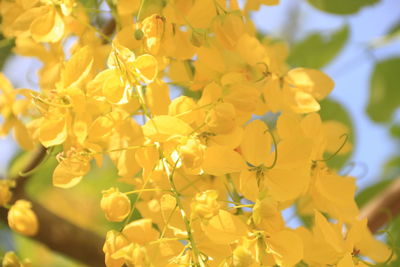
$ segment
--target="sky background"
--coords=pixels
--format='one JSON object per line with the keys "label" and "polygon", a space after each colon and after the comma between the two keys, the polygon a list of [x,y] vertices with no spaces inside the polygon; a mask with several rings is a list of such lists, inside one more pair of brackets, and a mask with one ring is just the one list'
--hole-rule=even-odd
{"label": "sky background", "polygon": [[[292,0],[281,0],[281,5],[273,7],[263,6],[260,11],[253,16],[256,24],[261,31],[271,34],[276,37],[282,37],[286,27],[290,20],[290,9],[297,9],[299,13],[298,27],[291,38],[295,40],[301,40],[310,33],[317,31],[329,34],[340,28],[345,23],[349,24],[351,31],[351,36],[349,42],[339,56],[323,70],[334,79],[336,86],[331,97],[343,104],[350,114],[355,125],[355,150],[351,161],[358,163],[357,167],[350,173],[356,176],[364,172],[360,165],[368,166],[368,172],[357,181],[358,185],[361,189],[379,178],[382,166],[385,162],[394,152],[394,143],[388,132],[388,128],[373,123],[366,115],[365,109],[368,99],[369,78],[374,66],[374,59],[362,49],[371,41],[384,35],[390,27],[400,20],[400,0],[382,0],[379,4],[362,9],[359,13],[349,16],[337,16],[321,12],[308,5],[306,1]],[[14,56],[9,59],[4,68],[5,75],[13,82],[15,87],[35,88],[37,81],[35,74],[40,65],[36,60]],[[0,139],[0,176],[4,176],[7,165],[17,148],[9,135],[6,139]],[[400,43],[398,41],[392,44],[373,51],[374,58],[379,60],[396,55],[400,56]]]}

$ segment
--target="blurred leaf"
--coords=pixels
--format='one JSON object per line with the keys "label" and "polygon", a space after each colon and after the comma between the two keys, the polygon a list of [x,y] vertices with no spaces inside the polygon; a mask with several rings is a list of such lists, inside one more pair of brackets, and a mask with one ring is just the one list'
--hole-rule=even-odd
{"label": "blurred leaf", "polygon": [[304,215],[306,216],[300,215],[299,216],[300,220],[306,228],[307,228],[311,229],[314,223],[314,219],[313,216],[309,215]]}
{"label": "blurred leaf", "polygon": [[[331,99],[325,99],[319,103],[321,106],[320,115],[323,121],[327,121],[331,120],[340,122],[347,126],[349,130],[349,136],[348,140],[353,146],[354,151],[354,128],[352,120],[348,112],[340,103],[335,101]],[[327,160],[327,165],[331,168],[338,170],[343,167],[350,157],[351,157],[352,152],[342,155],[337,155],[328,161]],[[325,158],[331,156],[328,152]]]}
{"label": "blurred leaf", "polygon": [[397,22],[397,23],[392,26],[386,34],[376,39],[374,39],[367,45],[372,49],[376,49],[391,43],[397,39],[400,39],[400,21]]}
{"label": "blurred leaf", "polygon": [[389,179],[397,178],[399,175],[400,177],[400,156],[395,156],[387,161],[384,166],[383,177],[384,178],[391,178]]}
{"label": "blurred leaf", "polygon": [[78,0],[78,2],[79,2],[86,8],[91,9],[95,10],[93,9],[98,9],[98,0]]}
{"label": "blurred leaf", "polygon": [[390,129],[391,136],[395,138],[400,139],[400,126],[399,124],[395,124],[391,126]]}
{"label": "blurred leaf", "polygon": [[71,258],[66,257],[59,253],[55,253],[47,247],[27,237],[14,233],[14,239],[17,250],[18,256],[21,260],[24,259],[28,259],[32,262],[32,266],[51,266],[66,267],[70,266],[79,267],[84,267],[84,265],[76,261]]}
{"label": "blurred leaf", "polygon": [[397,23],[392,26],[389,30],[388,35],[399,35],[400,33],[400,21],[397,22]]}
{"label": "blurred leaf", "polygon": [[341,15],[347,15],[357,13],[361,8],[378,3],[381,0],[307,0],[309,4],[310,4],[314,7],[322,11],[329,13]]}
{"label": "blurred leaf", "polygon": [[15,43],[14,39],[6,39],[1,33],[0,36],[0,70],[2,69],[7,59],[11,54],[11,51],[15,44]]}
{"label": "blurred leaf", "polygon": [[346,24],[343,27],[329,36],[326,36],[320,33],[315,33],[310,35],[300,42],[295,44],[291,49],[291,53],[288,59],[288,64],[295,66],[299,66],[319,69],[323,67],[333,60],[339,53],[345,45],[349,37],[349,28]]}
{"label": "blurred leaf", "polygon": [[389,263],[388,267],[396,267],[400,266],[400,216],[397,216],[394,220],[390,222],[389,231],[389,233],[391,236],[393,243],[392,245],[395,253],[395,260]]}
{"label": "blurred leaf", "polygon": [[387,188],[393,181],[394,180],[382,180],[377,183],[370,186],[364,189],[356,195],[356,202],[360,208],[362,207],[381,192]]}
{"label": "blurred leaf", "polygon": [[367,112],[371,119],[377,122],[386,122],[390,121],[393,113],[400,105],[400,84],[398,80],[399,79],[400,61],[400,57],[396,58],[391,58],[377,63],[375,66],[370,83],[370,92],[369,101],[367,107]]}
{"label": "blurred leaf", "polygon": [[142,0],[141,6],[140,7],[138,16],[138,20],[142,20],[151,15],[156,13],[160,15],[163,8],[166,4],[166,0]]}

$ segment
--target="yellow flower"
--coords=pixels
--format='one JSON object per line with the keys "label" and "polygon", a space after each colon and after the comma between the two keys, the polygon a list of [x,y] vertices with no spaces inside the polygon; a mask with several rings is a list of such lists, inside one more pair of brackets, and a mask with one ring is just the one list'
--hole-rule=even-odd
{"label": "yellow flower", "polygon": [[127,240],[121,233],[114,230],[111,230],[107,232],[106,239],[103,247],[103,251],[105,254],[105,263],[107,267],[119,267],[123,265],[124,263],[124,259],[115,259],[112,255],[120,249],[128,245],[129,243]]}
{"label": "yellow flower", "polygon": [[197,139],[193,138],[189,138],[183,144],[178,147],[178,151],[184,168],[187,169],[191,170],[196,173],[197,171],[197,174],[200,170],[201,165],[203,161],[204,155],[205,146],[201,144],[201,142]]}
{"label": "yellow flower", "polygon": [[107,220],[119,222],[125,219],[129,215],[131,208],[131,204],[129,199],[126,194],[120,192],[117,188],[113,187],[109,189],[102,192],[103,196],[101,200],[101,208],[104,212]]}
{"label": "yellow flower", "polygon": [[218,192],[214,190],[209,190],[196,194],[196,195],[192,202],[191,206],[192,214],[198,215],[201,218],[209,219],[214,216],[218,214],[220,207],[220,206],[217,200],[218,196]]}
{"label": "yellow flower", "polygon": [[38,230],[38,220],[35,213],[32,211],[30,202],[25,200],[19,200],[13,204],[8,213],[8,223],[11,229],[23,235],[32,236],[36,234]]}

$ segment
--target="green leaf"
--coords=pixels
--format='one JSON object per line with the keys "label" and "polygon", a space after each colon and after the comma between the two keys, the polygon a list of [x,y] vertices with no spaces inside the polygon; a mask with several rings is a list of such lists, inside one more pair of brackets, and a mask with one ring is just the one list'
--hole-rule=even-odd
{"label": "green leaf", "polygon": [[390,127],[390,132],[391,136],[395,138],[400,139],[400,124],[395,124]]}
{"label": "green leaf", "polygon": [[356,202],[360,208],[362,207],[381,192],[387,188],[393,181],[394,180],[382,180],[377,183],[370,186],[364,189],[356,195]]}
{"label": "green leaf", "polygon": [[6,39],[1,33],[0,36],[0,70],[2,69],[7,59],[11,54],[12,48],[14,47],[15,43],[14,39]]}
{"label": "green leaf", "polygon": [[372,120],[376,122],[386,122],[390,121],[393,113],[400,105],[400,85],[399,81],[400,57],[396,58],[391,58],[377,63],[375,66],[370,83],[370,90],[369,101],[367,107],[367,113]]}
{"label": "green leaf", "polygon": [[343,15],[347,15],[357,13],[361,8],[378,3],[381,0],[308,0],[306,1],[314,7],[322,11],[333,14]]}
{"label": "green leaf", "polygon": [[79,2],[86,8],[96,10],[94,9],[98,9],[99,5],[98,1],[96,0],[80,0],[77,2]]}
{"label": "green leaf", "polygon": [[142,20],[149,16],[153,14],[161,14],[161,12],[163,8],[166,4],[166,0],[142,0],[140,8],[138,14],[138,21]]}
{"label": "green leaf", "polygon": [[383,174],[382,173],[383,178],[387,178],[392,179],[399,177],[400,173],[400,156],[397,155],[388,160],[384,165],[384,169]]}
{"label": "green leaf", "polygon": [[[340,122],[347,126],[349,130],[349,136],[348,141],[354,146],[354,128],[352,120],[348,112],[340,103],[335,101],[331,99],[326,99],[320,102],[321,107],[320,114],[323,121],[327,121],[331,120]],[[343,167],[350,157],[351,157],[352,153],[351,152],[344,155],[337,155],[333,157],[333,158],[326,162],[329,167],[337,170]],[[331,155],[327,153],[324,158],[327,158]]]}
{"label": "green leaf", "polygon": [[345,24],[341,29],[328,36],[326,36],[320,33],[315,33],[308,36],[300,42],[294,45],[289,56],[288,61],[289,64],[295,66],[299,66],[318,69],[323,67],[333,60],[339,53],[343,48],[349,38],[349,27]]}

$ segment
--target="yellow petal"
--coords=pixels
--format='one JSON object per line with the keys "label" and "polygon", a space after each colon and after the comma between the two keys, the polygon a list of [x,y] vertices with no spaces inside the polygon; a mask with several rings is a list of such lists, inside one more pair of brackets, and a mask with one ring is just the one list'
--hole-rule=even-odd
{"label": "yellow petal", "polygon": [[109,77],[105,80],[103,84],[102,91],[103,94],[110,103],[117,104],[122,103],[126,103],[127,99],[123,97],[126,96],[126,90],[125,85],[120,76],[113,70],[107,70]]}
{"label": "yellow petal", "polygon": [[318,100],[320,100],[324,98],[332,91],[334,87],[334,83],[332,79],[324,73],[318,70],[313,69],[301,68],[297,68],[290,71],[287,75],[287,79],[290,84],[300,89],[304,92],[309,93]]}
{"label": "yellow petal", "polygon": [[208,147],[205,151],[203,164],[203,168],[206,173],[217,176],[223,175],[229,173],[239,172],[245,169],[246,165],[243,159],[240,154],[233,150],[227,147],[219,146],[211,146],[213,147]]}
{"label": "yellow petal", "polygon": [[353,223],[351,228],[348,234],[347,240],[346,241],[350,242],[352,247],[359,250],[361,255],[365,257],[369,258],[376,262],[380,263],[384,262],[389,259],[390,255],[391,255],[391,251],[388,246],[384,243],[380,241],[375,239],[368,228],[367,223],[367,218],[362,220],[358,220]]}
{"label": "yellow petal", "polygon": [[224,210],[220,210],[218,214],[211,218],[208,222],[202,225],[204,232],[211,241],[217,244],[228,244],[246,235],[247,233],[247,228],[246,224],[239,219],[239,218]]}
{"label": "yellow petal", "polygon": [[290,267],[296,265],[303,257],[303,243],[301,239],[295,232],[287,230],[283,230],[272,234],[266,241],[268,245],[267,252],[272,253],[275,260],[278,265],[284,267]]}
{"label": "yellow petal", "polygon": [[61,115],[57,118],[45,119],[42,123],[40,127],[39,141],[41,142],[43,146],[48,147],[57,145],[61,144],[66,140],[67,136],[67,125],[65,117],[61,116]]}
{"label": "yellow petal", "polygon": [[152,226],[152,220],[150,219],[141,219],[134,221],[125,226],[122,232],[127,239],[131,242],[138,243],[138,244],[143,245],[152,241],[156,240],[158,238],[159,234]]}
{"label": "yellow petal", "polygon": [[336,253],[342,253],[345,248],[344,246],[344,242],[341,236],[341,233],[337,231],[338,230],[332,226],[322,214],[317,211],[315,211],[315,218],[314,222],[315,222],[313,230],[315,236],[320,240],[327,243],[328,245],[334,249]]}
{"label": "yellow petal", "polygon": [[84,175],[89,171],[90,167],[89,163],[87,161],[78,159],[67,158],[59,163],[55,169],[53,175],[53,185],[57,187],[64,188],[70,188],[78,184],[81,180]]}
{"label": "yellow petal", "polygon": [[146,100],[147,104],[151,110],[152,115],[167,115],[168,113],[168,107],[171,101],[170,98],[169,92],[169,88],[166,83],[165,83],[160,80],[157,80],[147,86],[146,91]]}
{"label": "yellow petal", "polygon": [[[358,209],[356,204],[354,200],[355,190],[356,190],[355,179],[350,177],[342,177],[338,175],[332,174],[322,174],[316,177],[315,186],[316,191],[315,196],[317,207],[327,212],[332,216],[336,218],[341,220],[348,221],[355,217],[358,213]],[[341,191],[340,195],[336,194]]]}
{"label": "yellow petal", "polygon": [[74,53],[71,58],[67,61],[61,74],[61,82],[63,88],[70,87],[79,87],[85,80],[89,75],[93,65],[93,55],[91,50],[88,46],[84,46]]}
{"label": "yellow petal", "polygon": [[249,200],[256,202],[257,199],[259,194],[259,188],[257,182],[256,173],[257,172],[244,170],[240,173],[239,180],[239,186],[238,190],[243,196]]}
{"label": "yellow petal", "polygon": [[64,33],[64,22],[62,18],[53,7],[50,11],[44,14],[33,21],[30,27],[30,29],[33,39],[38,42],[57,42],[63,37]]}
{"label": "yellow petal", "polygon": [[178,136],[187,136],[194,131],[189,125],[182,120],[175,117],[164,115],[160,115],[162,116],[157,116],[150,120],[142,127],[144,135],[154,141],[162,142],[166,141],[170,138]]}
{"label": "yellow petal", "polygon": [[245,127],[242,142],[240,146],[242,154],[246,161],[254,166],[258,166],[264,163],[268,156],[271,151],[271,147],[272,139],[267,127],[263,121],[259,120],[255,120],[250,123]]}
{"label": "yellow petal", "polygon": [[349,254],[347,254],[338,262],[337,267],[354,267],[354,263],[351,255]]}
{"label": "yellow petal", "polygon": [[149,83],[153,81],[156,77],[158,73],[158,65],[157,61],[154,56],[147,54],[145,54],[140,56],[135,60],[134,65],[139,76],[144,82]]}
{"label": "yellow petal", "polygon": [[308,186],[310,180],[309,167],[302,166],[298,167],[293,167],[286,169],[272,168],[267,174],[265,181],[266,186],[268,187],[268,191],[275,200],[282,201],[287,201],[292,200],[298,197],[305,192]]}

